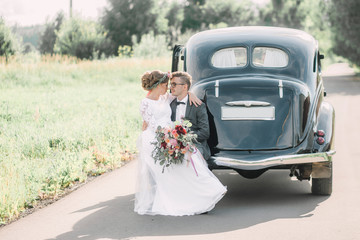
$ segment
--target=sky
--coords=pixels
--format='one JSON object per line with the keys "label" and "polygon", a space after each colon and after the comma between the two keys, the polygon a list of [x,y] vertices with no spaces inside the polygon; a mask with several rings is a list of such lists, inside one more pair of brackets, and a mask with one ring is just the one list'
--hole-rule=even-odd
{"label": "sky", "polygon": [[[38,24],[42,24],[46,23],[47,18],[50,21],[54,19],[57,13],[62,10],[69,17],[69,10],[70,0],[0,0],[0,15],[5,19],[6,23],[12,25],[17,24],[21,26],[29,26]],[[72,0],[73,10],[73,14],[78,14],[84,18],[88,18],[97,19],[101,15],[101,11],[107,4],[107,0]]]}
{"label": "sky", "polygon": [[[17,24],[21,26],[29,26],[39,24],[45,24],[47,19],[50,21],[54,19],[57,13],[62,10],[69,17],[69,10],[70,0],[0,0],[0,14],[5,20],[7,24],[12,25]],[[81,17],[86,18],[97,19],[101,14],[102,9],[108,4],[106,0],[72,0],[73,10],[73,14],[79,14]],[[252,0],[254,3],[261,4],[270,0]]]}

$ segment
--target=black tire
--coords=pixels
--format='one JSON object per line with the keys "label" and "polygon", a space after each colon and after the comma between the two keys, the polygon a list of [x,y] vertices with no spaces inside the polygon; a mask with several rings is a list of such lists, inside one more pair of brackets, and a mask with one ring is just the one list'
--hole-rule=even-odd
{"label": "black tire", "polygon": [[312,189],[311,187],[312,194],[317,195],[331,195],[332,191],[332,183],[333,177],[332,164],[330,164],[331,170],[331,174],[330,178],[312,178]]}

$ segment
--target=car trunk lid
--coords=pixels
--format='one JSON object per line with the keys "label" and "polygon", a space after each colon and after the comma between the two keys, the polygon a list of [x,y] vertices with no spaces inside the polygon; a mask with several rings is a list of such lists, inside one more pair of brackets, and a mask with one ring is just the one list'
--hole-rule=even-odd
{"label": "car trunk lid", "polygon": [[209,84],[205,91],[205,100],[208,107],[211,131],[211,136],[209,142],[210,147],[220,150],[262,150],[283,149],[293,147],[294,143],[292,101],[294,94],[292,88],[284,86],[282,80],[268,79],[253,79],[240,80],[228,79],[213,80],[213,84]]}

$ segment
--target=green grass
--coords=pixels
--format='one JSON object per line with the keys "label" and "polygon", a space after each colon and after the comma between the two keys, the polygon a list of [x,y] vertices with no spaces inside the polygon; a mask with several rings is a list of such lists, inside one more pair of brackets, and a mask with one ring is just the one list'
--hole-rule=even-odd
{"label": "green grass", "polygon": [[140,83],[140,76],[147,70],[159,69],[166,72],[170,67],[170,58],[148,60],[134,59],[112,59],[104,61],[86,61],[82,62],[45,60],[36,59],[32,62],[25,61],[21,62],[15,61],[7,65],[0,65],[0,224],[10,221],[26,208],[36,204],[38,200],[48,198],[55,198],[66,188],[77,182],[84,182],[89,175],[97,175],[118,167],[131,158],[136,151],[136,140],[140,132],[141,120],[138,109],[140,101],[145,95]]}

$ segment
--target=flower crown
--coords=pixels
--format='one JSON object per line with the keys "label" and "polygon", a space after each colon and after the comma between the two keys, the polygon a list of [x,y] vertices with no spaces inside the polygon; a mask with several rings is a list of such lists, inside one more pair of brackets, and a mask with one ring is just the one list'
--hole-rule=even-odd
{"label": "flower crown", "polygon": [[165,73],[163,77],[157,81],[157,82],[147,89],[150,90],[151,90],[155,88],[160,84],[166,81],[166,80],[171,78],[171,74],[172,73],[169,72]]}

